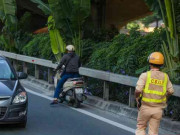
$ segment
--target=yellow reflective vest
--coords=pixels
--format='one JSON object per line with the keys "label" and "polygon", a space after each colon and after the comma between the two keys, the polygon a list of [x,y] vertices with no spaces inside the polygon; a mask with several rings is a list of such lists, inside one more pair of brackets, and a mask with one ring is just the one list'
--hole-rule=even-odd
{"label": "yellow reflective vest", "polygon": [[[166,102],[166,97],[167,85],[168,77],[166,73],[164,73],[164,80],[160,80],[152,78],[151,75],[151,71],[148,71],[147,74],[147,78],[145,87],[143,91],[142,100],[142,101],[150,103],[161,103]],[[155,87],[158,86],[157,88],[158,89],[150,89],[150,85]],[[162,87],[163,91],[160,91],[158,88],[161,87]],[[156,96],[152,96],[154,95],[158,95]],[[159,97],[157,98],[155,98],[155,97]],[[153,97],[154,97],[153,99],[152,97]]]}

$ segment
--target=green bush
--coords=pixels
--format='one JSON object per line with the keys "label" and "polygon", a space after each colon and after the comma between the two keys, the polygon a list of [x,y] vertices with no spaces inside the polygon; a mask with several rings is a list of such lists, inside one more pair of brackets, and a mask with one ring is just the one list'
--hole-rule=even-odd
{"label": "green bush", "polygon": [[40,34],[36,35],[33,35],[33,39],[23,48],[23,54],[30,56],[46,59],[53,60],[54,58],[54,56],[51,49],[49,34]]}
{"label": "green bush", "polygon": [[31,34],[25,33],[20,30],[15,32],[14,32],[10,34],[9,33],[5,34],[1,34],[0,37],[0,50],[9,51],[7,52],[12,52],[20,54],[22,54],[22,49],[32,38]]}
{"label": "green bush", "polygon": [[161,40],[161,38],[164,32],[164,30],[162,29],[158,29],[153,32],[143,36],[137,31],[133,29],[134,30],[131,30],[129,35],[121,34],[117,35],[111,42],[102,42],[94,45],[92,54],[90,57],[90,61],[86,64],[88,67],[97,69],[102,70],[109,71],[117,73],[121,73],[121,71],[125,71],[126,74],[131,75],[135,75],[139,74],[145,70],[147,69],[147,58],[150,53],[154,51],[161,51],[162,38]]}
{"label": "green bush", "polygon": [[26,33],[25,34],[24,32],[20,30],[18,31],[14,34],[15,47],[17,50],[18,51],[14,53],[23,54],[23,48],[27,45],[29,41],[31,41],[33,37],[32,38],[32,34]]}
{"label": "green bush", "polygon": [[19,30],[21,30],[25,32],[32,32],[33,28],[33,26],[31,22],[32,22],[32,19],[33,15],[29,12],[25,12],[21,18],[19,19],[18,26],[17,26]]}
{"label": "green bush", "polygon": [[168,101],[167,105],[168,105],[166,109],[165,110],[165,116],[169,116],[170,117],[174,120],[180,120],[180,98],[172,96],[168,99]]}

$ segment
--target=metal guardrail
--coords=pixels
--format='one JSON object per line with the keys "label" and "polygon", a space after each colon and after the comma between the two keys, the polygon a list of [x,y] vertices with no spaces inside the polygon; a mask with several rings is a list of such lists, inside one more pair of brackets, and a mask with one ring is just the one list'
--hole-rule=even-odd
{"label": "metal guardrail", "polygon": [[[108,72],[91,69],[82,67],[79,70],[80,74],[87,77],[90,77],[102,80],[104,81],[104,89],[103,96],[104,100],[108,100],[109,98],[109,82],[111,82],[126,85],[131,87],[135,87],[137,82],[138,78],[129,76],[121,75]],[[41,59],[33,57],[26,56],[13,53],[6,52],[4,51],[0,51],[0,54],[6,57],[13,59],[13,65],[15,68],[16,70],[16,61],[20,61],[24,62],[23,67],[23,71],[26,72],[27,72],[27,68],[26,63],[36,64],[35,65],[35,78],[38,79],[39,79],[39,65],[41,66],[48,67],[48,82],[51,83],[52,81],[52,69],[57,67],[57,64],[52,63],[52,61]],[[130,88],[129,100],[130,106],[134,106],[134,97],[132,89]],[[173,85],[173,86],[175,90],[174,96],[180,97],[180,86],[178,85]]]}
{"label": "metal guardrail", "polygon": [[116,74],[109,72],[102,71],[88,68],[81,67],[79,71],[81,75],[82,75],[98,79],[106,81],[111,82],[117,83],[130,86],[135,87],[138,80],[138,78],[134,77],[128,76],[117,74]]}
{"label": "metal guardrail", "polygon": [[0,54],[6,57],[19,61],[21,61],[33,64],[42,66],[52,68],[56,68],[57,66],[58,65],[51,62],[53,61],[41,59],[33,57],[25,56],[26,55],[21,55],[13,53],[2,51],[0,51]]}
{"label": "metal guardrail", "polygon": [[36,79],[39,79],[40,77],[40,70],[39,66],[48,67],[48,82],[51,83],[53,82],[52,77],[52,69],[56,68],[57,66],[58,65],[51,62],[53,61],[41,59],[33,57],[25,56],[26,55],[21,55],[13,53],[2,51],[0,51],[0,55],[2,55],[8,58],[13,59],[13,65],[16,71],[17,69],[17,61],[22,61],[23,63],[23,72],[27,73],[27,63],[30,63],[35,65],[35,75],[34,75]]}
{"label": "metal guardrail", "polygon": [[[80,73],[81,75],[90,77],[95,78],[109,82],[112,82],[121,84],[133,87],[136,87],[136,84],[138,80],[138,78],[136,77],[127,76],[118,74],[111,73],[109,72],[101,71],[93,69],[92,69],[81,67],[80,69]],[[175,90],[174,94],[172,95],[179,97],[180,97],[180,85],[173,85],[173,87]]]}

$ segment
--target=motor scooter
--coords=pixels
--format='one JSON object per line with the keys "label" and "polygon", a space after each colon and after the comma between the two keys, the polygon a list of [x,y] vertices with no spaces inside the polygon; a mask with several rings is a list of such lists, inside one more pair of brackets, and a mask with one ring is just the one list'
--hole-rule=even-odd
{"label": "motor scooter", "polygon": [[[69,79],[65,82],[63,86],[63,90],[61,94],[59,96],[59,102],[62,103],[65,101],[70,105],[71,104],[74,106],[72,107],[79,108],[81,104],[82,102],[83,104],[84,99],[85,101],[87,97],[86,96],[84,93],[84,82],[83,78],[71,78]],[[58,83],[59,78],[57,81]]]}

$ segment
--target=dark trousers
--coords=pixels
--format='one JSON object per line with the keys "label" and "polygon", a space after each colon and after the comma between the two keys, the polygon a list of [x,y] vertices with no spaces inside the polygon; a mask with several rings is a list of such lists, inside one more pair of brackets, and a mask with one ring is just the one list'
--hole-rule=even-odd
{"label": "dark trousers", "polygon": [[59,98],[59,94],[64,90],[62,89],[64,84],[67,80],[67,79],[72,78],[76,78],[80,77],[78,73],[65,73],[59,81],[54,94],[54,98]]}

